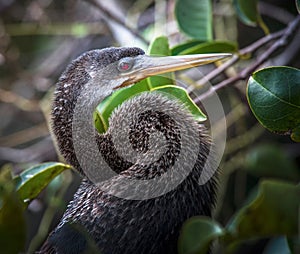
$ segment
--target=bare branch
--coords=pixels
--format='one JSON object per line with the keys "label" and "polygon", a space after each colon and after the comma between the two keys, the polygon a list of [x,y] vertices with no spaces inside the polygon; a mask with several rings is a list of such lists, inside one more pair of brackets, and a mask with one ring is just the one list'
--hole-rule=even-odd
{"label": "bare branch", "polygon": [[90,3],[99,9],[107,18],[115,21],[115,22],[123,27],[131,33],[138,38],[144,43],[148,45],[149,43],[139,32],[134,29],[130,27],[121,19],[108,9],[102,5],[101,1],[93,0],[85,0]]}
{"label": "bare branch", "polygon": [[[258,57],[255,62],[248,67],[244,69],[237,75],[224,80],[216,85],[211,87],[204,93],[195,99],[196,103],[212,95],[216,91],[224,87],[232,84],[239,80],[244,80],[250,76],[252,72],[253,72],[262,64],[267,61],[272,54],[280,48],[287,45],[289,37],[293,34],[298,27],[300,23],[300,15],[298,15],[284,30],[268,35],[260,40],[245,48],[240,51],[240,55],[253,52],[262,46],[273,40],[278,38],[278,40],[276,41]],[[228,61],[229,63],[226,62],[224,68],[222,65],[214,71],[213,75],[209,73],[207,76],[211,79],[215,77],[236,62],[236,56],[234,56],[233,59]],[[207,82],[208,80],[206,76],[205,81]]]}

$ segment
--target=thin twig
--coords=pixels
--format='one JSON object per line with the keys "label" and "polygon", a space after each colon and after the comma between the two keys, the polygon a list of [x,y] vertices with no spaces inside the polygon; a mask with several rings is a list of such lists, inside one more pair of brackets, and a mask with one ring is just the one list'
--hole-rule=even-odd
{"label": "thin twig", "polygon": [[38,35],[68,35],[72,36],[83,37],[88,35],[99,34],[104,34],[106,31],[106,26],[98,22],[88,23],[83,23],[76,22],[72,23],[57,23],[45,24],[41,25],[37,23],[32,23],[10,24],[6,24],[5,27],[6,32],[11,36],[17,36]]}
{"label": "thin twig", "polygon": [[[216,91],[224,87],[234,83],[239,80],[244,80],[250,76],[252,72],[253,72],[262,64],[269,59],[272,54],[280,48],[284,46],[288,43],[288,39],[298,27],[300,23],[300,14],[283,30],[269,35],[240,51],[243,54],[252,52],[261,46],[267,43],[275,38],[280,38],[272,44],[268,49],[259,56],[255,62],[248,67],[241,71],[238,75],[228,78],[212,87],[204,93],[195,99],[195,103],[199,102],[205,98],[209,97],[211,95]],[[224,71],[220,65],[221,72]],[[216,70],[215,74],[219,74]],[[229,67],[228,64],[225,66]]]}
{"label": "thin twig", "polygon": [[248,54],[253,53],[261,47],[273,40],[277,39],[283,35],[285,30],[281,30],[272,34],[270,34],[256,41],[250,45],[240,50],[238,54],[233,55],[233,57],[217,68],[210,72],[197,82],[197,84],[202,85],[208,82],[222,73],[228,68],[236,63],[240,58],[240,57]]}
{"label": "thin twig", "polygon": [[23,144],[32,140],[35,139],[49,135],[49,131],[45,122],[42,123],[31,127],[6,136],[0,137],[0,142],[1,146],[6,146],[13,147],[18,145]]}
{"label": "thin twig", "polygon": [[53,144],[53,142],[50,136],[47,136],[40,141],[28,147],[22,149],[7,147],[0,147],[0,160],[3,161],[11,163],[26,163],[31,162],[40,163],[44,161],[48,161],[57,160],[57,154]]}
{"label": "thin twig", "polygon": [[39,113],[40,109],[40,108],[37,101],[27,99],[11,91],[5,90],[4,89],[0,88],[0,102],[8,103],[12,103],[14,105],[18,108],[24,111],[34,111],[32,112],[38,111]]}
{"label": "thin twig", "polygon": [[138,38],[143,42],[148,45],[149,43],[140,33],[131,27],[130,27],[122,20],[117,16],[115,15],[109,10],[103,6],[100,2],[101,1],[93,0],[85,0],[90,3],[96,7],[108,18],[113,20],[118,24],[122,26],[132,33],[132,34]]}

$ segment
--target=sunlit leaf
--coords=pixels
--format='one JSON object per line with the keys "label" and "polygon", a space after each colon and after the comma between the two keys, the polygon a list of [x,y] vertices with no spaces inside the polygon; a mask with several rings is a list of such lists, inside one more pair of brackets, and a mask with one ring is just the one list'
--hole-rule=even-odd
{"label": "sunlit leaf", "polygon": [[145,91],[149,91],[150,89],[148,82],[145,79],[141,81],[132,86],[123,88],[116,91],[111,95],[104,99],[97,107],[94,116],[95,126],[97,129],[99,133],[104,133],[107,131],[109,124],[109,118],[112,113],[114,109],[133,96],[137,95],[137,94]]}
{"label": "sunlit leaf", "polygon": [[199,40],[208,41],[213,39],[212,32],[212,8],[210,0],[203,0],[199,1],[191,0],[177,0],[175,6],[175,15],[180,29],[189,36]]}
{"label": "sunlit leaf", "polygon": [[[160,36],[162,37],[158,37],[150,44],[148,52],[150,56],[170,56],[171,52],[169,46],[168,38],[164,36]],[[154,87],[161,86],[168,84],[174,84],[175,77],[173,72],[169,72],[171,73],[166,73],[162,75],[157,76],[153,76],[146,79],[150,87]]]}
{"label": "sunlit leaf", "polygon": [[206,116],[198,107],[193,101],[187,93],[186,90],[180,87],[172,85],[167,85],[156,87],[150,88],[146,80],[142,80],[142,81],[130,87],[126,87],[117,91],[107,98],[97,107],[94,115],[95,125],[99,133],[104,133],[107,131],[109,124],[109,118],[115,108],[122,104],[125,101],[143,92],[151,92],[153,91],[162,92],[166,95],[170,94],[169,95],[171,99],[177,98],[181,102],[186,105],[187,109],[192,113],[195,118],[195,120],[201,122],[206,120]]}
{"label": "sunlit leaf", "polygon": [[[162,76],[155,76],[147,78],[131,86],[120,89],[116,91],[111,95],[104,99],[97,107],[94,114],[94,118],[95,126],[99,133],[105,133],[109,126],[109,118],[116,107],[120,106],[123,102],[142,92],[150,91],[154,91],[164,92],[165,94],[169,93],[173,99],[175,97],[178,99],[183,103],[184,103],[194,116],[197,121],[202,121],[206,120],[206,116],[203,113],[198,107],[192,100],[183,88],[177,87],[173,85],[175,79],[174,77],[174,73],[170,73]],[[168,56],[171,54],[167,37],[163,36],[156,38],[151,44],[148,51],[150,55],[155,56]]]}
{"label": "sunlit leaf", "polygon": [[71,169],[71,166],[65,164],[54,162],[50,162],[48,163],[44,163],[30,168],[24,171],[18,176],[13,180],[15,180],[17,193],[19,194],[20,199],[26,203],[36,197],[52,180],[62,172],[67,169]]}
{"label": "sunlit leaf", "polygon": [[206,217],[194,217],[185,222],[183,226],[181,236],[180,234],[178,245],[178,249],[180,254],[206,254],[212,242],[217,239],[224,234],[223,228],[216,222]]}
{"label": "sunlit leaf", "polygon": [[238,49],[236,43],[231,42],[227,41],[211,41],[213,42],[208,42],[202,43],[186,49],[180,52],[180,55],[193,54],[216,53],[222,53],[227,52],[225,53],[236,52]]}
{"label": "sunlit leaf", "polygon": [[256,72],[251,76],[248,82],[247,93],[248,101],[252,111],[257,119],[264,127],[273,132],[284,134],[291,134],[291,138],[295,141],[300,141],[300,134],[299,136],[300,128],[300,71],[294,68],[279,66],[281,67],[272,67],[263,69]]}
{"label": "sunlit leaf", "polygon": [[177,99],[182,102],[193,115],[196,121],[201,122],[205,121],[207,118],[206,116],[193,101],[189,96],[186,90],[180,87],[171,85],[166,85],[168,86],[158,87],[151,90],[153,91],[162,92],[168,96],[169,95],[171,99],[175,97]]}
{"label": "sunlit leaf", "polygon": [[200,40],[190,40],[184,43],[175,45],[171,50],[171,55],[178,55],[183,51],[189,48],[200,44],[204,42]]}
{"label": "sunlit leaf", "polygon": [[234,216],[232,220],[226,228],[233,239],[239,240],[256,237],[264,237],[281,235],[294,236],[298,235],[300,196],[300,184],[297,185],[286,182],[265,180],[259,185],[257,197],[251,202],[239,210]]}

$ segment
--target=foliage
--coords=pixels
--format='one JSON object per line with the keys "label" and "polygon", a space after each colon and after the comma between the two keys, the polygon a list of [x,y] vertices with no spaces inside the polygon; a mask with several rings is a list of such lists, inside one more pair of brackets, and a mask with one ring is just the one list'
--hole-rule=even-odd
{"label": "foliage", "polygon": [[[298,253],[300,248],[299,237],[300,178],[299,159],[300,124],[300,75],[299,66],[271,66],[260,68],[262,64],[274,57],[283,54],[279,49],[288,45],[299,23],[296,17],[278,33],[278,22],[270,22],[258,8],[259,1],[235,0],[225,5],[229,13],[218,14],[226,1],[194,0],[176,0],[171,12],[174,16],[181,33],[176,34],[179,39],[175,41],[169,36],[157,36],[146,49],[148,54],[165,56],[190,54],[232,52],[234,56],[226,62],[217,62],[217,67],[198,82],[191,82],[194,90],[200,91],[202,98],[209,98],[211,90],[220,92],[228,117],[228,146],[221,169],[221,184],[215,219],[200,216],[189,219],[183,226],[178,245],[179,253],[205,253],[213,245],[213,250],[226,253],[244,253],[245,247],[263,242],[265,247],[264,254],[273,253],[274,248],[289,253]],[[43,240],[54,216],[45,216],[46,226],[41,225],[33,244],[26,243],[26,214],[29,210],[28,205],[46,189],[50,190],[53,183],[61,173],[72,167],[62,163],[50,162],[36,165],[16,175],[14,168],[6,165],[0,170],[0,236],[1,250],[5,253],[14,253],[23,252],[29,244],[31,251],[35,250]],[[67,24],[48,24],[41,28],[46,19],[39,25],[29,24],[7,24],[4,29],[8,32],[2,43],[13,41],[7,47],[5,56],[11,61],[9,66],[0,69],[2,80],[9,80],[6,75],[13,73],[12,68],[18,55],[26,56],[19,61],[23,67],[30,64],[28,54],[38,55],[41,50],[52,51],[54,40],[44,35],[72,35],[71,40],[83,40],[106,29],[98,24],[79,22]],[[187,90],[174,84],[174,72],[162,77],[151,77],[141,81],[136,85],[119,90],[105,100],[97,107],[94,117],[96,127],[101,134],[107,130],[109,123],[109,117],[115,108],[129,98],[143,91],[157,92],[167,94],[172,98],[183,102],[199,122],[203,122],[207,119],[200,106]],[[11,102],[22,112],[36,110],[38,104],[19,96],[8,96],[3,89],[0,100]],[[115,18],[117,22],[143,41],[152,36],[150,27],[140,32]],[[229,35],[231,26],[226,27],[227,21],[235,24],[240,20],[239,26],[246,30],[243,39],[237,40],[239,34]],[[251,38],[247,25],[256,30],[255,39]],[[299,0],[294,1],[292,8],[295,12],[299,11]],[[142,11],[142,1],[134,1],[138,12]],[[249,34],[250,39],[245,41],[251,45],[241,49],[242,42]],[[206,89],[205,84],[209,80],[214,84],[213,88]],[[32,32],[37,34],[24,37],[22,41],[17,37]],[[50,77],[56,81],[59,71]],[[59,64],[64,66],[70,56]],[[149,0],[146,8],[152,8]],[[292,65],[290,60],[283,65]],[[24,71],[18,76],[26,76]],[[36,38],[32,44],[31,36]],[[219,28],[223,20],[225,25]],[[43,66],[51,65],[47,61]],[[98,6],[105,14],[105,9]],[[27,168],[22,163],[20,168]],[[265,132],[261,125],[269,131]],[[84,52],[83,43],[80,47]],[[262,30],[266,36],[261,35]],[[49,100],[45,95],[47,104]]]}
{"label": "foliage", "polygon": [[291,135],[293,140],[300,142],[300,70],[283,66],[281,67],[272,67],[263,69],[253,73],[248,82],[247,93],[247,97],[251,108],[256,117],[262,125],[272,131],[285,134],[286,133]]}
{"label": "foliage", "polygon": [[196,39],[206,41],[212,40],[212,9],[210,0],[197,1],[189,0],[177,0],[175,7],[175,13],[178,24],[182,31],[188,35]]}

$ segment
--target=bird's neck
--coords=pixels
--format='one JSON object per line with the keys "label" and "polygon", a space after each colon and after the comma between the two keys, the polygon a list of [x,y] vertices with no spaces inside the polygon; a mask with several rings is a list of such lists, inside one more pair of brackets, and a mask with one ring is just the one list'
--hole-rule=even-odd
{"label": "bird's neck", "polygon": [[93,117],[93,113],[98,104],[111,93],[109,90],[99,91],[99,87],[91,83],[92,79],[88,74],[78,77],[62,76],[56,87],[52,110],[52,130],[56,138],[57,145],[60,152],[66,161],[66,162],[70,164],[82,174],[82,169],[78,160],[76,152],[85,152],[83,151],[75,151],[74,144],[79,139],[74,134],[74,127],[79,128],[85,133],[88,129],[89,135],[94,135]]}

